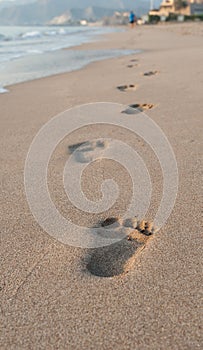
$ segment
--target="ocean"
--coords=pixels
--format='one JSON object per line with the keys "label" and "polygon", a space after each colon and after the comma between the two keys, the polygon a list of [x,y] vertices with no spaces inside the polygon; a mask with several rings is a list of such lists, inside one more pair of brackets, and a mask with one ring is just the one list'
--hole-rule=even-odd
{"label": "ocean", "polygon": [[[0,27],[0,94],[8,91],[7,86],[25,81],[31,80],[56,74],[63,73],[79,69],[91,62],[123,55],[127,55],[135,52],[135,50],[87,50],[83,51],[77,50],[71,50],[71,48],[91,41],[97,40],[99,35],[119,31],[122,29],[103,27],[67,27],[8,27]],[[69,50],[62,50],[65,48],[70,48]]]}

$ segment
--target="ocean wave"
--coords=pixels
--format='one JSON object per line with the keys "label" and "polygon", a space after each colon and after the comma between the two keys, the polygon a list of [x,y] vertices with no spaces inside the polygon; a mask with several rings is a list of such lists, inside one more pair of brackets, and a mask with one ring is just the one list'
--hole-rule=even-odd
{"label": "ocean wave", "polygon": [[20,35],[20,38],[25,39],[40,38],[44,35],[40,32],[38,31],[29,31],[31,32],[27,32],[25,33]]}
{"label": "ocean wave", "polygon": [[91,41],[96,35],[107,31],[103,28],[73,27],[36,27],[24,28],[20,27],[16,30],[8,28],[8,30],[0,26],[0,69],[6,69],[12,60],[13,61],[18,60],[22,58],[26,61],[26,57],[43,54],[44,53],[50,53],[51,56],[54,51],[60,50],[67,47],[68,48],[79,45],[85,42]]}
{"label": "ocean wave", "polygon": [[6,51],[4,52],[0,52],[0,63],[4,63],[18,59],[24,56],[25,56],[25,52],[14,52],[16,53],[12,52]]}
{"label": "ocean wave", "polygon": [[[76,33],[75,32],[70,30],[71,29],[65,30],[64,28],[60,28],[56,30],[54,30],[38,31],[31,31],[23,33],[18,36],[18,39],[36,39],[45,37],[64,36],[71,34],[71,35]],[[79,32],[78,30],[77,33]]]}
{"label": "ocean wave", "polygon": [[52,30],[50,31],[46,31],[43,33],[47,36],[54,36],[58,33],[57,32],[56,30]]}
{"label": "ocean wave", "polygon": [[0,86],[0,94],[8,92],[8,90]]}
{"label": "ocean wave", "polygon": [[43,51],[44,50],[33,49],[29,49],[31,50],[27,50],[26,53],[31,54],[41,54],[45,52],[45,50]]}
{"label": "ocean wave", "polygon": [[13,36],[7,36],[1,33],[0,34],[0,41],[10,41],[29,40],[40,39],[44,38],[49,37],[65,36],[74,35],[74,36],[79,34],[92,32],[92,29],[87,27],[83,28],[79,27],[80,28],[75,28],[69,27],[67,28],[51,28],[50,30],[46,28],[46,30],[36,30],[24,32],[21,33]]}
{"label": "ocean wave", "polygon": [[3,34],[0,33],[0,41],[2,42],[6,41],[4,42],[9,41],[15,40],[13,39],[15,38],[8,36],[7,36]]}

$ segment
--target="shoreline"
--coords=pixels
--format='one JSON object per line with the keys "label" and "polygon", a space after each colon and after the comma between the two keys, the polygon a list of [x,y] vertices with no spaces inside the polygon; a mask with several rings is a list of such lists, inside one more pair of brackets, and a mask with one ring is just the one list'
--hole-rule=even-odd
{"label": "shoreline", "polygon": [[[168,26],[140,27],[116,35],[103,42],[87,44],[87,48],[113,47],[130,49],[139,47],[142,52],[137,55],[124,56],[92,63],[80,70],[39,79],[10,86],[10,93],[0,95],[1,111],[0,146],[2,190],[0,194],[2,205],[1,234],[1,248],[2,254],[0,290],[2,312],[1,316],[2,334],[0,345],[2,349],[28,349],[32,348],[81,350],[92,349],[104,350],[114,348],[121,350],[166,350],[199,349],[202,343],[200,313],[202,261],[201,246],[201,201],[200,180],[202,175],[201,154],[201,139],[203,102],[202,97],[202,37],[203,25],[190,25],[185,35],[185,26]],[[162,130],[168,139],[175,154],[179,175],[179,188],[174,208],[167,222],[134,259],[126,275],[111,277],[99,277],[89,272],[87,262],[100,263],[96,250],[84,249],[62,244],[43,230],[35,220],[27,203],[24,184],[24,167],[29,148],[38,131],[56,115],[73,107],[95,102],[112,102],[127,106],[134,104],[150,107],[144,111]],[[126,129],[112,125],[92,125],[72,132],[58,144],[50,160],[48,172],[48,185],[53,202],[64,217],[81,226],[93,227],[101,218],[123,216],[131,200],[132,183],[127,171],[115,162],[102,160],[86,167],[83,176],[82,189],[89,200],[98,202],[101,198],[101,185],[105,179],[114,179],[119,188],[119,195],[115,205],[101,214],[83,212],[70,203],[63,188],[63,170],[68,158],[68,148],[78,143],[104,137],[121,141],[136,150],[144,162],[152,183],[152,194],[147,217],[152,220],[162,199],[163,177],[159,161],[147,143]],[[140,186],[138,190],[143,199],[144,188]],[[125,114],[126,118],[136,118],[136,115]],[[134,169],[137,175],[139,165],[135,164]]]}
{"label": "shoreline", "polygon": [[[128,56],[137,55],[141,53],[142,52],[138,49],[139,50],[134,50],[134,52],[128,53],[125,54],[125,53],[118,55],[113,58],[101,58],[101,60],[96,60],[83,65],[79,68],[76,68],[70,71],[62,72],[40,77],[39,78],[35,78],[28,80],[22,81],[14,84],[4,85],[6,86],[1,86],[2,92],[0,90],[0,95],[4,93],[8,93],[11,91],[8,89],[19,85],[24,84],[31,82],[58,76],[59,77],[65,74],[66,74],[79,71],[84,69],[90,65],[95,63],[98,62],[102,62],[107,60],[111,60],[115,58],[124,57]],[[71,49],[75,51],[77,50],[81,50],[78,48],[81,46],[75,46],[75,47],[64,49],[62,50],[67,50]],[[86,49],[82,47],[81,51]]]}
{"label": "shoreline", "polygon": [[[127,27],[122,31],[120,33],[116,32],[101,34],[97,36],[89,42],[82,44],[60,49],[57,51],[67,51],[74,50],[72,51],[99,50],[118,49],[120,40],[121,39],[125,38],[125,33],[129,33],[130,29]],[[164,29],[173,32],[174,28],[178,35],[191,35],[198,34],[193,30],[196,27],[201,27],[203,23],[174,23],[176,24],[168,23],[168,24],[164,23],[154,26],[158,29]],[[38,80],[44,79],[56,76],[59,76],[84,69],[88,66],[96,62],[101,62],[106,60],[110,60],[113,58],[101,58],[101,60],[96,60],[83,65],[79,68],[74,69],[70,71],[52,74],[27,80],[12,84],[1,86],[3,92],[0,92],[0,96],[6,93],[8,93],[11,91],[7,88],[11,88],[17,85],[22,84],[33,81]],[[138,54],[142,53],[143,49],[145,52],[153,51],[152,47],[150,50],[145,45],[144,49],[141,44],[139,47],[135,48],[135,53]],[[142,31],[142,26],[137,26],[134,31]],[[153,30],[153,26],[144,26],[145,29]],[[130,54],[115,56],[116,57],[128,56],[134,55],[130,53]],[[126,50],[132,49],[128,46],[129,47],[124,46],[123,50],[128,49]],[[184,30],[192,30],[187,32]]]}
{"label": "shoreline", "polygon": [[[32,81],[34,80],[46,78],[52,76],[63,74],[82,69],[83,68],[87,65],[92,63],[98,61],[96,57],[91,59],[88,63],[82,62],[81,63],[80,67],[73,68],[70,70],[68,69],[58,73],[56,71],[55,73],[47,72],[47,75],[43,76],[37,76],[32,78],[28,78],[25,80],[19,81],[19,82],[0,85],[0,94],[9,92],[8,87],[20,84],[21,83]],[[116,34],[120,31],[114,29],[114,33],[113,31],[108,33],[92,34],[92,38],[88,41],[84,43],[82,43],[78,45],[76,44],[71,46],[65,47],[61,47],[60,49],[54,50],[55,54],[55,60],[57,57],[57,53],[61,52],[72,51],[80,51],[80,47],[82,47],[84,51],[87,44],[96,43],[102,41],[108,40],[108,36],[112,34]],[[46,50],[42,55],[50,53],[51,55],[52,51],[46,52]],[[19,58],[22,60],[26,60],[27,56]],[[108,57],[106,58],[101,58],[101,60],[104,60],[110,58]],[[114,53],[115,57],[117,57],[118,53]],[[31,61],[34,57],[35,56],[30,56]],[[102,27],[105,29],[108,27]],[[17,64],[20,61],[18,60]]]}

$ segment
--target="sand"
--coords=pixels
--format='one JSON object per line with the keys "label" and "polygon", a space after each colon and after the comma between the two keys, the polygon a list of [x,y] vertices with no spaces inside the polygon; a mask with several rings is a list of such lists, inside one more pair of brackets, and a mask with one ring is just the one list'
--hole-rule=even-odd
{"label": "sand", "polygon": [[[203,27],[201,23],[137,27],[133,30],[107,36],[102,41],[85,45],[80,48],[129,48],[144,50],[139,54],[94,63],[79,71],[24,83],[9,87],[10,93],[0,95],[0,116],[1,120],[0,137],[1,175],[1,252],[0,275],[1,313],[0,327],[1,331],[0,349],[130,349],[135,350],[198,349],[202,348],[200,303],[202,294],[201,221],[201,207],[202,189],[200,183],[202,174],[201,153],[202,117],[203,104],[202,93],[203,72],[202,68],[203,54],[202,39]],[[147,244],[140,252],[126,274],[108,278],[95,276],[87,269],[88,261],[98,261],[96,251],[63,245],[42,230],[32,215],[26,200],[23,176],[25,159],[31,142],[38,131],[51,117],[73,106],[96,101],[114,102],[130,105],[152,105],[146,112],[162,129],[169,139],[177,159],[179,178],[179,189],[173,212],[165,225]],[[100,186],[103,179],[110,176],[116,178],[120,191],[118,200],[111,210],[102,215],[82,213],[70,204],[61,188],[61,172],[68,155],[67,150],[69,146],[95,138],[107,137],[119,139],[140,150],[152,178],[153,189],[152,200],[148,215],[151,220],[160,202],[162,183],[161,170],[156,158],[148,146],[129,132],[110,126],[94,126],[74,133],[60,144],[53,157],[49,173],[51,195],[62,214],[77,223],[93,225],[105,216],[122,216],[130,197],[131,185],[130,178],[123,169],[107,160],[98,166],[92,164],[85,170],[83,188],[90,200],[101,198]],[[117,86],[137,86],[120,92]],[[148,72],[157,73],[143,75]]]}

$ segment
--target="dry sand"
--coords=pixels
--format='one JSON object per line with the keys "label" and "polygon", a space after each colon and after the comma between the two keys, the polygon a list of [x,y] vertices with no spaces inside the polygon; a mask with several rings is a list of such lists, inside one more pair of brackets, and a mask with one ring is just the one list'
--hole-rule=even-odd
{"label": "dry sand", "polygon": [[[202,94],[203,72],[202,68],[203,56],[202,38],[203,26],[198,23],[192,24],[140,27],[132,31],[110,35],[101,42],[89,44],[80,48],[130,48],[143,50],[141,54],[94,63],[79,71],[24,83],[9,88],[11,93],[0,95],[1,136],[0,140],[1,168],[1,255],[0,272],[1,317],[0,324],[1,336],[0,349],[130,349],[135,350],[202,349],[200,304],[202,283],[201,230],[201,146],[203,101]],[[107,101],[128,104],[151,104],[157,107],[148,110],[147,114],[158,123],[167,136],[174,150],[177,159],[179,174],[179,191],[174,209],[167,223],[139,255],[128,273],[119,277],[107,278],[97,277],[88,273],[86,266],[93,253],[83,249],[65,246],[53,239],[38,226],[29,209],[25,195],[23,179],[24,164],[29,145],[39,129],[53,116],[75,105],[98,101]],[[161,197],[162,179],[160,167],[150,148],[129,133],[113,127],[93,127],[73,134],[58,147],[51,163],[49,177],[53,198],[61,212],[77,223],[93,225],[103,215],[86,215],[73,208],[66,198],[60,186],[61,170],[67,158],[66,148],[74,143],[86,141],[91,137],[115,137],[126,142],[133,147],[139,147],[153,180],[153,193],[149,218],[156,210]],[[106,215],[122,215],[130,197],[131,182],[124,170],[106,160],[100,168],[89,166],[84,175],[84,189],[90,199],[99,198],[101,181],[106,177],[115,176],[121,191],[117,203]],[[135,85],[136,89],[121,91],[116,87]],[[145,72],[157,72],[157,74],[144,76]]]}

